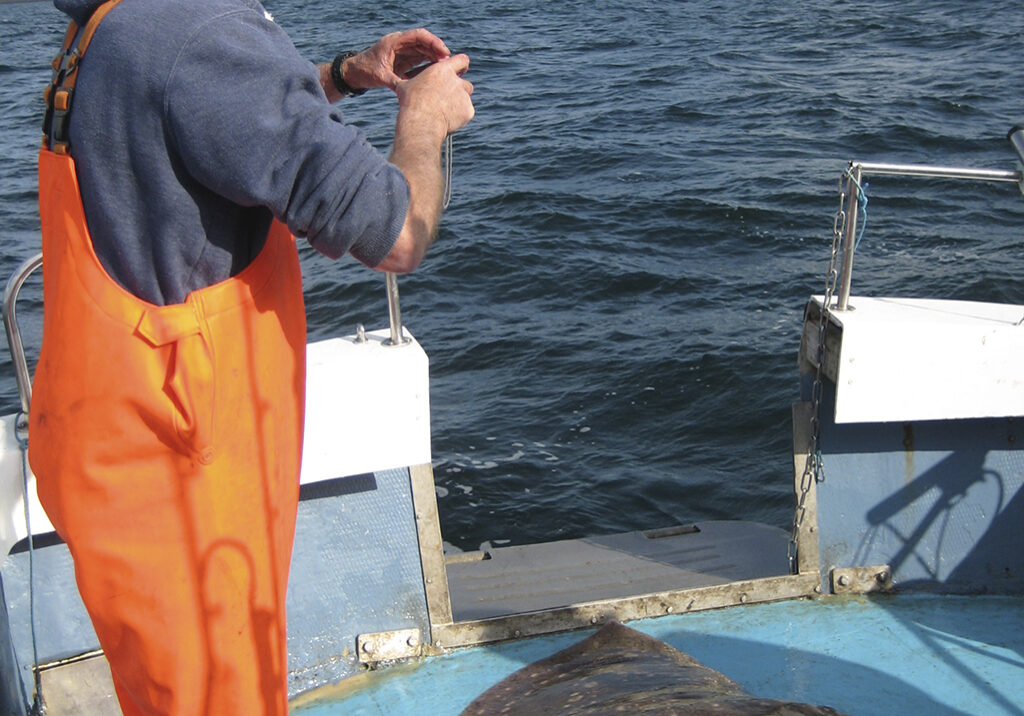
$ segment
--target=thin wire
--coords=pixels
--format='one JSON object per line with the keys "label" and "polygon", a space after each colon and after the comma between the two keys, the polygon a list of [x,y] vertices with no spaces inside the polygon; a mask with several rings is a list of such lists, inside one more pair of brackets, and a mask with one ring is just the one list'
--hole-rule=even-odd
{"label": "thin wire", "polygon": [[452,146],[452,136],[450,133],[446,138],[443,149],[445,164],[444,170],[445,180],[445,184],[442,203],[443,208],[447,209],[450,204],[452,192],[453,165],[452,158],[453,153]]}
{"label": "thin wire", "polygon": [[[16,426],[15,431],[22,458],[23,496],[29,560],[29,615],[33,657],[34,690],[32,706],[30,712],[31,716],[40,716],[45,713],[45,707],[42,700],[42,687],[39,667],[38,644],[36,630],[34,601],[34,540],[31,525],[28,475],[29,471],[27,452],[28,443],[27,436],[23,437]],[[15,426],[21,425],[28,421],[24,413],[19,413],[16,419]]]}

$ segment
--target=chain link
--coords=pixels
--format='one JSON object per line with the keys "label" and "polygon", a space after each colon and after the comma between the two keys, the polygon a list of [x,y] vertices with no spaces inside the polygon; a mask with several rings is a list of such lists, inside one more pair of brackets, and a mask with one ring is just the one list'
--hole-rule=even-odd
{"label": "chain link", "polygon": [[799,536],[807,510],[806,503],[812,484],[824,482],[825,478],[823,459],[819,445],[820,429],[820,409],[823,392],[823,368],[825,357],[825,340],[828,318],[839,273],[839,257],[846,224],[846,193],[853,178],[847,170],[840,178],[838,187],[839,207],[834,216],[830,263],[826,278],[825,293],[819,315],[815,378],[812,389],[811,433],[805,466],[801,476],[799,498],[794,518],[788,553],[791,574],[797,574],[799,570],[798,561]]}

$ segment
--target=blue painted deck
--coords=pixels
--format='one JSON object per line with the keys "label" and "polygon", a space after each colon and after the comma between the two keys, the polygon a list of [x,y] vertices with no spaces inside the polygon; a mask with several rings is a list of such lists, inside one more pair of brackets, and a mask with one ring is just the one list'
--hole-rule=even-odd
{"label": "blue painted deck", "polygon": [[[882,597],[844,597],[747,606],[631,622],[629,626],[664,641],[735,680],[753,695],[827,705],[847,714],[1024,714],[1024,597],[903,595]],[[297,700],[291,713],[304,716],[427,714],[436,715],[459,714],[477,695],[515,671],[589,636],[589,631],[535,638],[514,643],[462,650],[439,657],[359,675],[338,686],[323,688],[321,701]]]}

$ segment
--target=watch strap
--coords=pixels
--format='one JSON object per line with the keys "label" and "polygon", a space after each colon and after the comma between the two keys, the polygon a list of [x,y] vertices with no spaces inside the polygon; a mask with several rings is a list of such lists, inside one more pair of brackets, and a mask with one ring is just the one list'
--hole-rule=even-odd
{"label": "watch strap", "polygon": [[339,53],[334,59],[331,66],[331,78],[333,83],[340,94],[344,97],[353,97],[361,95],[366,92],[365,88],[359,89],[355,89],[345,82],[342,72],[342,65],[345,60],[358,54],[354,51],[349,50]]}

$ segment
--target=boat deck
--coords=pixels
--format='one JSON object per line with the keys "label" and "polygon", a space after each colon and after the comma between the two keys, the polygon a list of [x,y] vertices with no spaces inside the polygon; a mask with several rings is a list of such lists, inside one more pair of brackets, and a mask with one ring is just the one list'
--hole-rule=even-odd
{"label": "boat deck", "polygon": [[[894,595],[874,597],[837,597],[753,605],[631,622],[629,626],[663,641],[732,678],[753,695],[830,706],[845,714],[1024,714],[1024,597],[974,596]],[[336,714],[458,714],[479,694],[528,664],[551,655],[591,635],[591,630],[533,638],[519,642],[458,650],[446,655],[360,675],[294,701],[291,713],[303,716],[332,716]]]}

